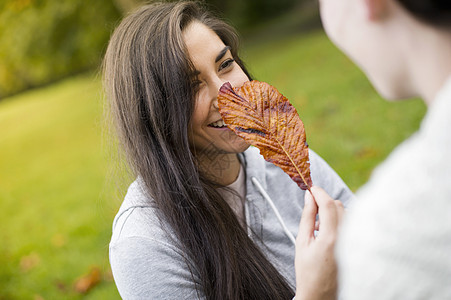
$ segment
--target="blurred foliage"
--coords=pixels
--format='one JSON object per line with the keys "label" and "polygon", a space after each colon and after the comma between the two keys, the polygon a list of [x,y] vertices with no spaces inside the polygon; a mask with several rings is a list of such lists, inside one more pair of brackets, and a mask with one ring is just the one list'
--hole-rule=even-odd
{"label": "blurred foliage", "polygon": [[[18,92],[49,83],[61,78],[94,68],[98,66],[110,34],[120,17],[140,5],[150,1],[136,0],[97,0],[93,1],[75,0],[0,0],[0,99]],[[212,10],[228,20],[240,30],[251,27],[275,17],[301,3],[314,1],[307,0],[200,0],[208,3]]]}
{"label": "blurred foliage", "polygon": [[98,65],[111,31],[120,14],[112,2],[108,0],[85,1],[81,0],[1,0],[0,5],[0,98],[36,86],[42,85],[63,77],[89,69]]}
{"label": "blurred foliage", "polygon": [[313,2],[309,0],[236,0],[206,0],[215,11],[227,19],[240,30],[247,28],[274,18],[285,12],[287,12],[295,6],[307,2]]}
{"label": "blurred foliage", "polygon": [[[264,22],[289,10],[297,5],[308,2],[316,2],[316,0],[194,0],[197,1],[207,3],[211,9],[217,13],[217,15],[224,17],[231,21],[234,25],[240,29],[255,25],[255,24]],[[114,0],[116,6],[120,8],[122,12],[126,13],[132,10],[138,6],[153,1],[145,0]],[[165,0],[167,1],[176,1],[178,0]]]}

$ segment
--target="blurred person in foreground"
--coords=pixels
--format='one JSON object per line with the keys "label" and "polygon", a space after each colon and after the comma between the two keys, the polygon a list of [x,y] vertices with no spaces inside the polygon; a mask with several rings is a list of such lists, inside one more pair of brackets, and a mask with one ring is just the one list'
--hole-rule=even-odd
{"label": "blurred person in foreground", "polygon": [[[340,202],[327,198],[319,199],[321,226],[317,239],[311,240],[315,226],[316,204],[307,196],[308,203],[303,213],[305,192],[279,168],[263,159],[257,148],[252,147],[226,127],[219,114],[217,99],[219,89],[224,82],[230,82],[234,86],[240,86],[251,78],[238,55],[237,37],[232,27],[212,15],[197,2],[170,2],[147,5],[126,17],[114,32],[107,50],[104,67],[106,93],[120,141],[136,179],[131,185],[113,224],[113,233],[110,244],[110,261],[115,282],[123,299],[272,299],[291,300],[295,294],[298,299],[334,299],[336,283],[336,267],[332,256],[337,227],[344,207],[354,196],[337,174],[314,152],[310,150],[311,179]],[[304,249],[297,264],[300,269],[308,268],[310,273],[295,280],[295,246]],[[313,290],[308,288],[311,279],[322,281],[323,285]]]}
{"label": "blurred person in foreground", "polygon": [[[320,0],[321,15],[324,27],[331,40],[351,58],[366,74],[378,92],[387,99],[396,100],[420,96],[428,108],[419,131],[395,149],[387,159],[375,170],[367,184],[357,193],[357,199],[347,212],[339,232],[336,250],[339,273],[340,293],[345,300],[398,299],[451,299],[451,64],[451,1],[445,0]],[[322,195],[314,195],[318,200]]]}

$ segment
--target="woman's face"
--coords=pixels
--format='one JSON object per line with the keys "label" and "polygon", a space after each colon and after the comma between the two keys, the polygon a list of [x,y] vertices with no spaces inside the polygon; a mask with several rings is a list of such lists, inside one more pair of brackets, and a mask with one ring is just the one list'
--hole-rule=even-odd
{"label": "woman's face", "polygon": [[219,88],[226,82],[230,82],[232,86],[240,86],[245,82],[249,80],[239,65],[235,62],[230,50],[214,32],[203,24],[199,22],[194,21],[183,31],[183,36],[188,52],[190,58],[196,70],[195,82],[193,84],[197,91],[194,112],[189,127],[189,137],[191,146],[197,155],[204,155],[208,156],[215,155],[222,153],[236,153],[243,152],[249,145],[225,126],[218,110],[218,103],[217,99]]}

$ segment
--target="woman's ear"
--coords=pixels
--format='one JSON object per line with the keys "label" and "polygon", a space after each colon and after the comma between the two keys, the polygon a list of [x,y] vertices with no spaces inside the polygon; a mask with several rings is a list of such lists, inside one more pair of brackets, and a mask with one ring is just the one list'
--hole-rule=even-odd
{"label": "woman's ear", "polygon": [[365,7],[368,19],[372,21],[376,21],[382,19],[386,14],[388,7],[388,1],[391,1],[389,0],[364,0],[365,2]]}

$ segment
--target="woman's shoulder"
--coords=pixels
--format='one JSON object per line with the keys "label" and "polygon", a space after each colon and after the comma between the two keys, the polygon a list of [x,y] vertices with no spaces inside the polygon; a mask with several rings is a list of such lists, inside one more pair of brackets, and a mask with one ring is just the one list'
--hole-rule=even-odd
{"label": "woman's shoulder", "polygon": [[138,239],[155,240],[159,242],[164,242],[169,241],[172,236],[170,231],[159,216],[159,211],[151,197],[146,193],[141,181],[138,177],[129,187],[123,202],[113,221],[111,244],[117,243],[122,240],[131,239]]}
{"label": "woman's shoulder", "polygon": [[169,227],[159,216],[159,212],[152,200],[145,192],[139,180],[131,184],[123,202],[114,220],[113,227],[113,233],[109,247],[109,258],[116,285],[122,297],[130,299],[146,299],[151,295],[159,299],[178,298],[188,297],[192,299],[197,297],[195,283],[189,270],[194,270],[194,266],[190,264]]}

